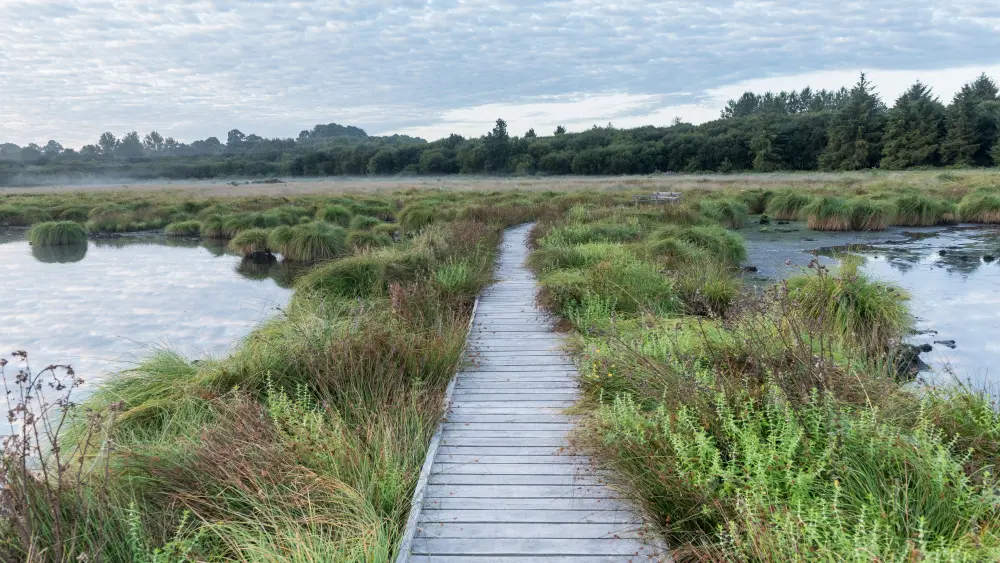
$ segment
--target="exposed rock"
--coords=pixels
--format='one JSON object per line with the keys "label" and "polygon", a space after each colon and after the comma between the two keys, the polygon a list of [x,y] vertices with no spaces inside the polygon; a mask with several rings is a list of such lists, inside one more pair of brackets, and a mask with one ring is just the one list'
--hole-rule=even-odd
{"label": "exposed rock", "polygon": [[770,218],[765,214],[761,216],[759,220],[759,224],[764,225],[770,224],[771,222]]}
{"label": "exposed rock", "polygon": [[947,347],[951,349],[955,349],[957,346],[955,340],[937,340],[933,342],[936,344],[940,344]]}
{"label": "exposed rock", "polygon": [[744,272],[753,273],[758,271],[758,269],[756,266],[748,265],[749,266],[745,266],[742,268]]}
{"label": "exposed rock", "polygon": [[984,255],[983,257],[983,261],[987,263],[991,263],[995,261],[996,259],[997,258],[992,255]]}

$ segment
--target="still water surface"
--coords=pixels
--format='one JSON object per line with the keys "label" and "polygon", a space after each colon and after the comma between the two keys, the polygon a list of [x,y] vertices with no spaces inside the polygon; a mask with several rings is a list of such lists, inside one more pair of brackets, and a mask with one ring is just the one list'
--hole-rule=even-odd
{"label": "still water surface", "polygon": [[24,230],[0,230],[0,352],[5,357],[15,349],[28,350],[33,368],[38,369],[52,363],[69,363],[91,385],[109,371],[126,368],[149,354],[152,348],[167,347],[191,358],[224,355],[231,346],[288,301],[291,293],[280,265],[254,265],[224,252],[221,247],[204,245],[196,241],[172,241],[149,235],[90,241],[86,248],[36,249],[24,242]]}
{"label": "still water surface", "polygon": [[[864,271],[878,279],[896,284],[911,295],[909,305],[916,318],[916,334],[909,339],[914,344],[930,344],[934,349],[921,357],[933,369],[922,377],[932,381],[946,381],[954,378],[996,391],[1000,386],[1000,254],[1000,229],[989,227],[967,227],[895,229],[880,233],[820,233],[805,230],[800,224],[771,228],[772,232],[744,231],[748,244],[749,263],[758,268],[758,274],[769,280],[778,279],[801,272],[817,250],[825,263],[832,263],[837,253],[850,252],[865,257]],[[780,227],[792,232],[777,232]],[[934,342],[955,341],[943,344]]]}

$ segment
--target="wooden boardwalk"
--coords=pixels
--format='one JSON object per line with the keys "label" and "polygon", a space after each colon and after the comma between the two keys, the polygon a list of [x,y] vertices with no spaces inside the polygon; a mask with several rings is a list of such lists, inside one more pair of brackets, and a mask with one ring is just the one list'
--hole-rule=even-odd
{"label": "wooden boardwalk", "polygon": [[567,451],[567,435],[575,421],[562,411],[573,404],[578,394],[575,365],[560,351],[561,337],[552,330],[552,320],[534,305],[536,281],[524,264],[528,252],[526,241],[531,224],[507,230],[497,277],[499,281],[484,292],[475,313],[466,350],[471,365],[456,375],[449,412],[431,449],[432,464],[418,488],[419,514],[410,516],[414,531],[412,543],[405,542],[399,561],[494,563],[539,562],[660,561],[640,537],[639,523],[630,510],[601,479],[585,457]]}

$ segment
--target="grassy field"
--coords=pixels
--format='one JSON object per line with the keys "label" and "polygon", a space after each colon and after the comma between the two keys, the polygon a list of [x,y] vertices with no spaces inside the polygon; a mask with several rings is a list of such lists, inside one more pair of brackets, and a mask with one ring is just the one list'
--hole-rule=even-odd
{"label": "grassy field", "polygon": [[[55,221],[72,222],[96,237],[137,230],[162,230],[169,236],[217,239],[239,254],[274,253],[296,266],[295,295],[281,314],[253,332],[228,357],[196,363],[168,352],[157,353],[135,368],[108,379],[81,407],[71,408],[54,397],[78,391],[77,376],[60,365],[18,377],[19,355],[4,368],[21,434],[6,444],[1,473],[0,555],[11,561],[389,561],[394,553],[428,441],[442,413],[443,390],[457,367],[473,298],[490,281],[500,235],[506,226],[536,220],[530,264],[540,274],[540,301],[564,319],[580,363],[585,397],[575,409],[585,417],[576,442],[601,462],[672,546],[677,561],[979,561],[1000,559],[995,465],[1000,448],[1000,415],[985,396],[963,388],[914,388],[896,377],[895,354],[911,323],[904,293],[867,278],[849,261],[837,272],[813,265],[803,275],[763,292],[743,288],[739,266],[746,256],[740,232],[758,214],[808,220],[813,228],[876,229],[898,224],[936,224],[968,219],[996,222],[997,176],[987,172],[930,172],[900,174],[733,176],[555,180],[481,180],[434,189],[408,189],[406,184],[333,194],[332,182],[318,193],[285,191],[300,184],[269,186],[267,195],[155,189],[0,194],[0,225],[30,226]],[[630,196],[653,189],[685,191],[680,205],[635,207]],[[48,408],[47,424],[32,415]],[[40,449],[46,463],[31,463]]]}

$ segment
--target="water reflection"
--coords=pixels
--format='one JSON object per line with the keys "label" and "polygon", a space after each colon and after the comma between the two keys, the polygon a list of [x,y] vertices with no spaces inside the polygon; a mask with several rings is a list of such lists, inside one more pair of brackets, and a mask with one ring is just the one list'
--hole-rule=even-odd
{"label": "water reflection", "polygon": [[995,387],[1000,381],[1000,373],[992,368],[1000,355],[1000,266],[1000,229],[993,227],[961,227],[896,230],[883,233],[799,233],[797,237],[771,237],[766,233],[747,233],[750,264],[757,265],[770,280],[802,272],[801,265],[814,249],[831,262],[837,253],[848,252],[866,257],[863,268],[868,274],[903,287],[911,296],[910,307],[917,318],[917,334],[911,339],[914,344],[930,344],[934,349],[923,357],[935,370],[926,379],[939,381],[954,376],[980,386]]}
{"label": "water reflection", "polygon": [[96,239],[82,249],[58,248],[48,249],[34,248],[24,240],[25,230],[0,230],[0,354],[23,348],[32,354],[34,366],[70,362],[87,381],[97,381],[105,370],[117,369],[149,354],[150,347],[167,346],[189,357],[221,355],[262,320],[289,301],[292,273],[277,262],[250,273],[241,267],[241,258],[225,252],[224,245],[146,235]]}
{"label": "water reflection", "polygon": [[88,248],[88,244],[83,244],[44,246],[32,245],[31,250],[32,256],[38,261],[44,263],[71,263],[80,261],[86,256]]}

